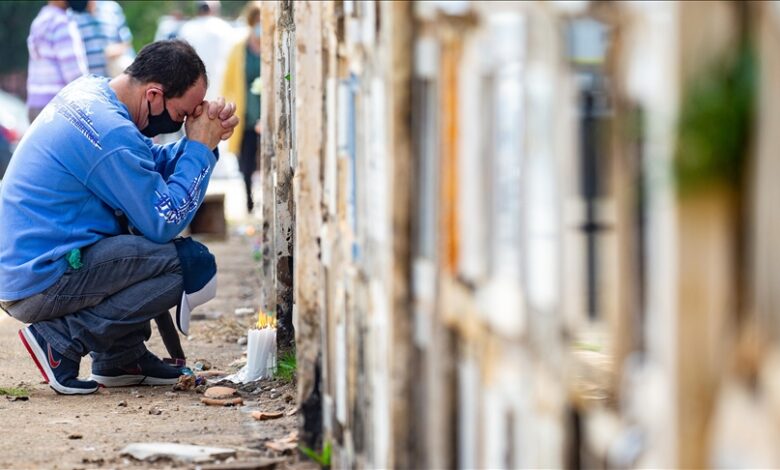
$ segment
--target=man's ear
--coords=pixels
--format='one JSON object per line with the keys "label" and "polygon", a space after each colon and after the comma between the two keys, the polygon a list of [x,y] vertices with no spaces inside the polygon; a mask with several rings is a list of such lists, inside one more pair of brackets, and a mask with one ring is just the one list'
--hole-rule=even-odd
{"label": "man's ear", "polygon": [[163,95],[162,87],[156,83],[150,83],[146,85],[145,98],[151,103],[157,95],[162,97]]}

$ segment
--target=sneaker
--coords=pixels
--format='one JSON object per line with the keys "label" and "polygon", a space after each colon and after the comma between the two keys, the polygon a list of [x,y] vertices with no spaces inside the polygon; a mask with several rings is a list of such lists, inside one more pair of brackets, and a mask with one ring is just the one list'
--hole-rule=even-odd
{"label": "sneaker", "polygon": [[96,381],[78,380],[79,363],[63,356],[48,344],[32,325],[19,330],[19,337],[50,387],[58,393],[65,395],[88,394],[98,391],[99,385]]}
{"label": "sneaker", "polygon": [[147,350],[135,363],[122,367],[97,371],[93,368],[91,379],[106,387],[116,387],[140,385],[167,385],[177,383],[179,378],[182,374],[180,368],[174,367],[165,363]]}

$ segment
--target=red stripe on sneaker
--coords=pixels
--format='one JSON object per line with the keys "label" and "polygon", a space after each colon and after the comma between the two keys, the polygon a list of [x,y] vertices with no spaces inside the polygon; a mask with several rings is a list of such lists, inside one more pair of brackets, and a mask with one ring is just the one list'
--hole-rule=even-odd
{"label": "red stripe on sneaker", "polygon": [[42,375],[46,383],[49,383],[49,378],[48,378],[44,369],[40,363],[37,357],[34,353],[25,336],[23,330],[19,330],[18,334],[25,347],[35,363]]}

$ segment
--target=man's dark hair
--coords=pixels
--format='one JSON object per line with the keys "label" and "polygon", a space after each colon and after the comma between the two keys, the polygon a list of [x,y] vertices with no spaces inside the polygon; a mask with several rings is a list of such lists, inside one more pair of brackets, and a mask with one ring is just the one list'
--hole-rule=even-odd
{"label": "man's dark hair", "polygon": [[156,82],[161,84],[166,98],[179,98],[202,77],[208,86],[208,81],[205,67],[202,61],[190,44],[182,40],[175,39],[155,42],[147,45],[141,49],[134,61],[124,72],[142,83]]}

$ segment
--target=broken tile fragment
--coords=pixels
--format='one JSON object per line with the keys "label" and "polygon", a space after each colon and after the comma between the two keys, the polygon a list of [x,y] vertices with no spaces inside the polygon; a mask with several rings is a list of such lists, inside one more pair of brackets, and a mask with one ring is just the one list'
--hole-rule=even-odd
{"label": "broken tile fragment", "polygon": [[296,449],[298,445],[298,431],[293,431],[286,436],[282,438],[271,441],[265,443],[265,446],[270,449],[282,453],[287,451]]}
{"label": "broken tile fragment", "polygon": [[205,398],[201,398],[200,402],[209,406],[234,406],[243,404],[243,400],[241,397],[221,399],[207,398],[203,397]]}
{"label": "broken tile fragment", "polygon": [[256,420],[261,421],[281,418],[285,414],[282,412],[276,412],[256,411],[252,411],[251,416]]}
{"label": "broken tile fragment", "polygon": [[215,386],[207,389],[204,394],[204,397],[208,398],[219,399],[229,398],[235,396],[237,392],[235,389],[229,387],[221,386]]}
{"label": "broken tile fragment", "polygon": [[227,375],[227,373],[223,371],[217,370],[209,370],[207,371],[196,371],[196,376],[199,378],[205,377],[206,378],[220,376]]}

